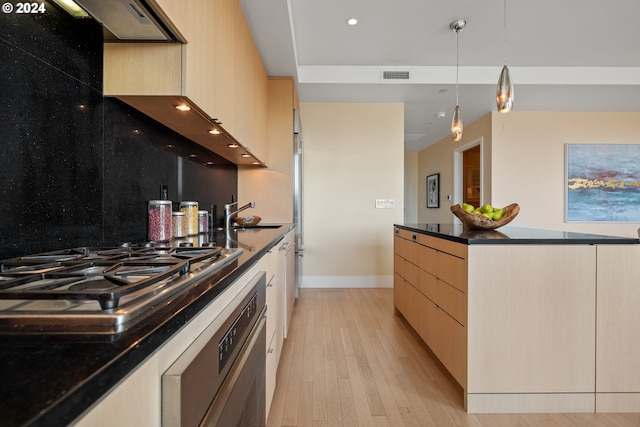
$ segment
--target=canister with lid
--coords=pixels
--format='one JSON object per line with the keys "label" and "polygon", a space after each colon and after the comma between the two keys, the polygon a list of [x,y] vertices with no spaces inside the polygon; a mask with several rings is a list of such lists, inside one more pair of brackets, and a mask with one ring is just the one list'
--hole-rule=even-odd
{"label": "canister with lid", "polygon": [[186,236],[187,223],[187,219],[186,212],[178,211],[173,211],[172,214],[172,234],[173,238],[181,238]]}
{"label": "canister with lid", "polygon": [[180,211],[185,212],[187,219],[187,224],[186,235],[198,235],[198,202],[192,201],[181,201],[180,204]]}
{"label": "canister with lid", "polygon": [[198,213],[198,230],[199,234],[206,233],[208,232],[208,226],[209,212],[206,210],[199,210]]}
{"label": "canister with lid", "polygon": [[172,202],[168,200],[150,200],[148,203],[148,239],[151,241],[169,241],[172,237],[171,216],[172,206]]}

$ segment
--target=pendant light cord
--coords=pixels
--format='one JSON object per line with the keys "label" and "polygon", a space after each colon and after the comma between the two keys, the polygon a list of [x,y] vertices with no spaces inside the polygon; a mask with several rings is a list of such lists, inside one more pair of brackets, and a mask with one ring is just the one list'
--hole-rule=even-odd
{"label": "pendant light cord", "polygon": [[506,65],[507,49],[507,0],[504,0],[503,17],[503,65]]}
{"label": "pendant light cord", "polygon": [[459,91],[458,87],[459,83],[459,30],[457,30],[456,33],[456,106],[460,105],[459,104],[459,100],[458,99],[459,95]]}

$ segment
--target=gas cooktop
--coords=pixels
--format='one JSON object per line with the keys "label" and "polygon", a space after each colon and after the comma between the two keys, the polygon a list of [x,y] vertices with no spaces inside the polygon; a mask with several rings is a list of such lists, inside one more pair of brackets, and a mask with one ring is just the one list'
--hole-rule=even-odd
{"label": "gas cooktop", "polygon": [[167,310],[174,299],[179,298],[190,289],[206,284],[208,278],[235,259],[244,251],[240,248],[224,249],[213,244],[200,247],[176,247],[145,244],[113,247],[82,247],[31,255],[0,261],[0,333],[86,333],[111,334],[123,332],[148,315],[160,310]]}

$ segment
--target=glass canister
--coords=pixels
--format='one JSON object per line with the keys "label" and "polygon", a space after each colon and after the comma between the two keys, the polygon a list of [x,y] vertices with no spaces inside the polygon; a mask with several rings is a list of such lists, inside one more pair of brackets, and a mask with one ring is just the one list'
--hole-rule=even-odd
{"label": "glass canister", "polygon": [[198,202],[192,201],[181,201],[179,207],[180,205],[180,211],[185,212],[187,220],[186,219],[187,224],[186,235],[198,235]]}
{"label": "glass canister", "polygon": [[167,241],[172,238],[171,221],[172,202],[168,200],[150,200],[148,203],[148,239],[151,241]]}
{"label": "glass canister", "polygon": [[186,212],[178,211],[173,211],[172,214],[172,234],[173,238],[181,238],[186,236],[187,222],[187,216]]}
{"label": "glass canister", "polygon": [[199,234],[206,233],[208,232],[209,212],[205,210],[199,210],[198,213],[198,230]]}

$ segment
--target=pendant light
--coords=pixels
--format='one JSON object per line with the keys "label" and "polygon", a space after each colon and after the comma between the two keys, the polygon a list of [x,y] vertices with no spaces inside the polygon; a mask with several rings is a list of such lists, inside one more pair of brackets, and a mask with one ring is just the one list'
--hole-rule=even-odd
{"label": "pendant light", "polygon": [[503,43],[504,65],[500,74],[496,91],[496,99],[498,111],[502,113],[510,112],[513,106],[514,98],[514,91],[513,86],[508,68],[506,64],[506,44],[507,22],[507,0],[504,0],[504,22]]}
{"label": "pendant light", "polygon": [[453,115],[451,129],[451,137],[454,142],[460,141],[462,139],[463,129],[463,123],[459,103],[459,43],[458,45],[459,32],[465,28],[467,22],[463,19],[459,19],[450,23],[450,29],[456,33],[456,104]]}

